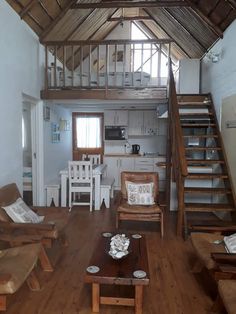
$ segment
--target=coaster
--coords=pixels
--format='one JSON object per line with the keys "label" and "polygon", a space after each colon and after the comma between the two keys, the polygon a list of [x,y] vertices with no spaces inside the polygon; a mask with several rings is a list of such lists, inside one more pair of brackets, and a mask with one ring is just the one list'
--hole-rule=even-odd
{"label": "coaster", "polygon": [[87,267],[86,271],[87,269],[87,273],[88,272],[93,274],[99,272],[100,268],[97,266],[91,266]]}
{"label": "coaster", "polygon": [[102,233],[102,236],[105,237],[111,237],[112,235],[113,234],[109,232],[106,232]]}
{"label": "coaster", "polygon": [[134,234],[133,233],[132,238],[137,239],[139,239],[143,237],[139,234]]}
{"label": "coaster", "polygon": [[146,272],[141,270],[138,270],[133,272],[133,276],[140,279],[143,278],[147,277],[146,276]]}

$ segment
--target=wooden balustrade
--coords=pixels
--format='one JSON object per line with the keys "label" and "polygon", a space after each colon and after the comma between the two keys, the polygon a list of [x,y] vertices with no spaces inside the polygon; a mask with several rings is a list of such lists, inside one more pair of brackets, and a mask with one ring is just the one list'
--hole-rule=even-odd
{"label": "wooden balustrade", "polygon": [[[151,39],[149,40],[121,40],[89,41],[47,42],[45,48],[45,61],[46,65],[45,70],[45,90],[52,89],[87,89],[95,89],[122,88],[120,89],[140,88],[166,87],[167,83],[167,77],[160,77],[164,67],[166,67],[166,73],[168,74],[169,65],[168,63],[170,51],[170,44],[171,40],[167,39],[157,40]],[[162,61],[166,58],[167,63]]]}

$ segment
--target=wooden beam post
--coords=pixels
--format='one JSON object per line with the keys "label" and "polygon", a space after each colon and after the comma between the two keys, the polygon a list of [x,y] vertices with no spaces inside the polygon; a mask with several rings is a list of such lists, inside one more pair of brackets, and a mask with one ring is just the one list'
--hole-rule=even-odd
{"label": "wooden beam post", "polygon": [[21,19],[23,19],[23,18],[28,12],[38,1],[39,0],[31,0],[21,11],[19,14]]}

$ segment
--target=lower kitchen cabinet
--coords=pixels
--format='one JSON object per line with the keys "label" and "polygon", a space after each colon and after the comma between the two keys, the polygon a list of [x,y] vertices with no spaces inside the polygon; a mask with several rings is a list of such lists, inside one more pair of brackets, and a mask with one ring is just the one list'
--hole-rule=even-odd
{"label": "lower kitchen cabinet", "polygon": [[120,189],[121,185],[120,180],[120,175],[122,171],[134,171],[134,158],[132,157],[118,157],[116,156],[112,157],[108,156],[104,156],[104,162],[107,166],[106,172],[109,177],[113,177],[115,178],[114,187],[116,189]]}

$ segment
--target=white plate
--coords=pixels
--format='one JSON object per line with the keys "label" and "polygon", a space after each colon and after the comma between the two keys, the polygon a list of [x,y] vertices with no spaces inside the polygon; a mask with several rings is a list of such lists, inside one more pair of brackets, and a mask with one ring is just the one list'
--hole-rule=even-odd
{"label": "white plate", "polygon": [[134,234],[133,233],[132,238],[137,239],[139,239],[143,237],[139,234]]}
{"label": "white plate", "polygon": [[141,270],[138,270],[133,272],[133,276],[140,279],[143,278],[147,277],[146,276],[146,272]]}
{"label": "white plate", "polygon": [[88,268],[87,266],[87,270],[86,268],[87,272],[95,274],[93,273],[95,273],[99,272],[100,268],[97,266],[89,266]]}
{"label": "white plate", "polygon": [[111,237],[112,235],[113,234],[109,232],[105,232],[101,234],[104,236],[102,237]]}

